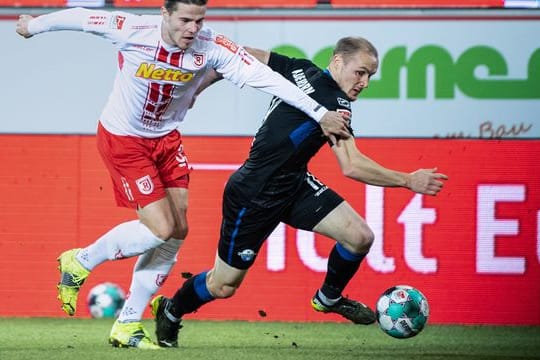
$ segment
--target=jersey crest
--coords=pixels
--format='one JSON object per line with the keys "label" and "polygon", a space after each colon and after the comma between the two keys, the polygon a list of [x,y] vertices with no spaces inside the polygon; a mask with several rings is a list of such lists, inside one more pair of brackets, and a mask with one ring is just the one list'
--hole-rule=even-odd
{"label": "jersey crest", "polygon": [[139,190],[142,194],[147,195],[152,193],[154,189],[154,185],[150,176],[148,175],[147,175],[143,177],[135,180],[136,183]]}
{"label": "jersey crest", "polygon": [[193,61],[196,66],[201,67],[205,64],[205,58],[204,54],[196,53],[194,53],[193,56]]}

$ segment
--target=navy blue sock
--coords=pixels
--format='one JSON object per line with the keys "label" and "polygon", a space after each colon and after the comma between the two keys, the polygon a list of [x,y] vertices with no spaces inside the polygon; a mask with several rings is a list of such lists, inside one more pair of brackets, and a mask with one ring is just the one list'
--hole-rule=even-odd
{"label": "navy blue sock", "polygon": [[183,285],[175,294],[172,298],[172,303],[169,311],[174,317],[181,318],[186,314],[194,312],[205,304],[214,300],[215,299],[208,290],[206,284],[206,278],[207,272],[203,272],[185,281]]}
{"label": "navy blue sock", "polygon": [[344,248],[341,244],[337,243],[333,248],[329,256],[327,272],[321,291],[328,299],[336,299],[340,297],[343,290],[358,270],[360,265],[366,254],[356,254],[351,252]]}

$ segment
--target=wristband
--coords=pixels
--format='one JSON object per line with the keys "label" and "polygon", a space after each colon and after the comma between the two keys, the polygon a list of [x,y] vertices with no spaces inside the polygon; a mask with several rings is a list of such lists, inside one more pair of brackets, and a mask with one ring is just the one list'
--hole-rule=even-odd
{"label": "wristband", "polygon": [[313,113],[313,117],[316,121],[320,123],[320,122],[324,116],[329,110],[325,108],[325,107],[321,105],[318,105],[314,108]]}

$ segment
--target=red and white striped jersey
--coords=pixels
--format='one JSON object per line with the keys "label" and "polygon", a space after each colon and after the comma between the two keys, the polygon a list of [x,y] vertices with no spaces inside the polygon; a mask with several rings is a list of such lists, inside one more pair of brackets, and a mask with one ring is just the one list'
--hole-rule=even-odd
{"label": "red and white striped jersey", "polygon": [[118,69],[112,91],[100,117],[103,126],[110,132],[117,135],[127,135],[153,138],[162,136],[178,128],[192,102],[195,92],[202,81],[207,71],[212,68],[239,87],[246,85],[254,87],[281,98],[288,103],[299,108],[316,120],[320,120],[327,110],[301,91],[295,86],[247,53],[242,47],[208,27],[203,26],[192,46],[185,50],[164,43],[161,36],[162,17],[158,15],[138,15],[117,11],[112,12],[79,8],[58,11],[37,17],[29,23],[30,34],[63,30],[82,31],[100,36],[111,41],[118,48]]}

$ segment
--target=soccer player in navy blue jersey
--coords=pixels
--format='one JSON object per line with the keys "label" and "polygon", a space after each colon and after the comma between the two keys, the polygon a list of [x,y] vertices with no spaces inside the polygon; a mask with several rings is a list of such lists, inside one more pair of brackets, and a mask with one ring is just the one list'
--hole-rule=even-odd
{"label": "soccer player in navy blue jersey", "polygon": [[[343,297],[342,292],[359,268],[374,239],[374,235],[364,219],[339,195],[320,181],[307,170],[309,161],[326,143],[330,145],[345,176],[370,185],[389,187],[405,187],[414,192],[434,196],[441,190],[447,177],[435,168],[418,170],[408,173],[388,169],[361,153],[357,147],[351,129],[349,138],[325,137],[318,123],[293,107],[274,96],[262,125],[256,134],[247,160],[229,179],[224,190],[221,233],[214,267],[187,280],[171,299],[158,295],[152,302],[152,311],[156,319],[156,333],[159,345],[165,347],[178,347],[178,332],[182,316],[195,311],[205,304],[216,299],[232,297],[241,284],[248,270],[253,264],[264,241],[281,222],[296,228],[324,235],[336,241],[328,259],[328,270],[322,286],[316,290],[310,302],[314,310],[326,313],[337,313],[357,324],[372,324],[375,320],[375,314],[369,307],[357,301]],[[346,37],[338,41],[328,67],[322,70],[308,60],[291,58],[257,49],[246,48],[255,57],[286,78],[326,108],[342,113],[351,118],[351,104],[368,85],[378,66],[378,52],[368,40],[358,37]]]}

